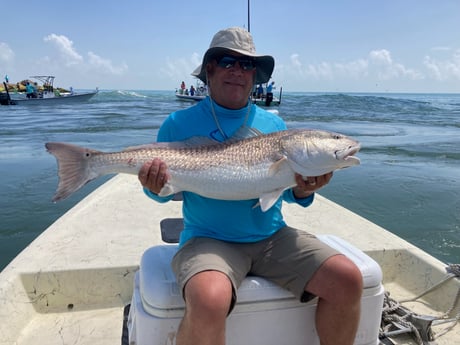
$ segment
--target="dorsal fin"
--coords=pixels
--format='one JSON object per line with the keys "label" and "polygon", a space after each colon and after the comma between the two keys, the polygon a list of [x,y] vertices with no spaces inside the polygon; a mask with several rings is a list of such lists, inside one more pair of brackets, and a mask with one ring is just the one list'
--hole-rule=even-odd
{"label": "dorsal fin", "polygon": [[128,147],[122,151],[131,151],[143,149],[149,149],[162,148],[160,147],[167,148],[177,148],[175,149],[184,148],[195,147],[200,146],[204,146],[220,144],[219,142],[210,138],[202,136],[193,136],[183,141],[171,142],[159,142]]}
{"label": "dorsal fin", "polygon": [[230,139],[235,140],[240,140],[248,138],[255,137],[262,135],[264,134],[259,130],[258,129],[246,126],[241,126],[232,136]]}
{"label": "dorsal fin", "polygon": [[219,144],[221,143],[211,138],[203,136],[194,136],[180,142],[177,142],[183,145],[182,146],[190,147],[201,146],[205,146]]}
{"label": "dorsal fin", "polygon": [[[222,143],[211,138],[203,136],[194,136],[189,138],[182,141],[172,142],[159,142],[128,147],[122,151],[131,151],[143,149],[150,149],[163,147],[172,148],[180,148],[215,145]],[[232,136],[228,141],[236,141],[249,138],[259,136],[264,134],[257,129],[245,126],[241,126]]]}

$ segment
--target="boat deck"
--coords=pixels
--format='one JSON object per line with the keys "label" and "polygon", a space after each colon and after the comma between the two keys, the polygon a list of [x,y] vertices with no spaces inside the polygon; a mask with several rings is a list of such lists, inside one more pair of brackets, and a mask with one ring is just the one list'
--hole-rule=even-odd
{"label": "boat deck", "polygon": [[[144,195],[135,176],[118,175],[106,183],[57,221],[7,266],[0,276],[0,344],[117,344],[121,343],[124,306],[130,303],[133,287],[133,278],[143,252],[148,248],[161,242],[160,221],[164,218],[175,218],[181,216],[181,202],[162,204],[154,203]],[[384,275],[384,286],[394,299],[408,298],[418,294],[445,277],[445,265],[424,252],[385,230],[318,195],[312,206],[305,210],[286,204],[284,210],[288,224],[318,234],[325,233],[337,235],[364,251],[381,265]],[[424,297],[423,303],[410,303],[416,312],[439,316],[450,308],[460,288],[460,279],[451,279],[448,283]],[[458,323],[453,330],[436,340],[438,345],[451,345],[460,344],[460,327]],[[394,341],[398,344],[416,344],[409,338]],[[447,326],[437,326],[436,331]],[[453,313],[460,311],[458,305]]]}

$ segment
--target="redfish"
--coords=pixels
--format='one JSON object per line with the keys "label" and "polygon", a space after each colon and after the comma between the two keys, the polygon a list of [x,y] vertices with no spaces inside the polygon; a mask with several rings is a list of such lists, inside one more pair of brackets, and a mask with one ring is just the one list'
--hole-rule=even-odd
{"label": "redfish", "polygon": [[137,174],[143,164],[156,158],[163,160],[168,166],[170,178],[158,195],[166,196],[183,191],[193,192],[206,197],[224,200],[240,200],[257,199],[263,211],[269,209],[278,199],[285,190],[296,185],[295,172],[304,176],[319,176],[332,171],[360,164],[360,160],[354,155],[360,150],[360,144],[351,138],[341,134],[320,130],[291,129],[267,134],[262,134],[240,139],[233,138],[221,143],[207,138],[193,138],[180,142],[157,143],[129,148],[123,151],[106,153],[65,143],[50,142],[46,144],[46,149],[57,158],[59,182],[53,201],[58,201],[67,197],[90,181],[106,174],[119,173]]}

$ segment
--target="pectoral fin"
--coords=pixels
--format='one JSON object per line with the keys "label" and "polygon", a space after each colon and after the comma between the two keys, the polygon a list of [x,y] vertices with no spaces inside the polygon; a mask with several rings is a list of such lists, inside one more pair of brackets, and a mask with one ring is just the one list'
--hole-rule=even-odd
{"label": "pectoral fin", "polygon": [[172,184],[168,183],[166,183],[160,191],[158,195],[162,197],[163,197],[175,194],[179,192],[181,192],[181,190],[177,190]]}
{"label": "pectoral fin", "polygon": [[284,190],[285,189],[281,189],[266,193],[260,196],[259,201],[260,206],[262,211],[264,212],[271,208],[278,200],[282,194]]}
{"label": "pectoral fin", "polygon": [[268,176],[272,177],[285,168],[286,165],[289,166],[289,163],[286,157],[284,156],[282,156],[282,157],[272,164],[269,168]]}

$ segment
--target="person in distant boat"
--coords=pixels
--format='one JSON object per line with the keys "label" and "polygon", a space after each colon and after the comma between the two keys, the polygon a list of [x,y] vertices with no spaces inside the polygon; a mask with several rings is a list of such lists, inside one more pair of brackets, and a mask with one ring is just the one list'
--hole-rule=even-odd
{"label": "person in distant boat", "polygon": [[186,90],[186,86],[184,81],[182,81],[180,87],[181,91],[179,92],[182,94],[184,94]]}
{"label": "person in distant boat", "polygon": [[267,100],[268,98],[273,99],[273,90],[275,82],[273,80],[271,83],[267,84],[266,93]]}
{"label": "person in distant boat", "polygon": [[268,106],[270,105],[273,99],[273,87],[275,83],[273,80],[272,82],[267,85],[266,92],[266,96],[265,105]]}
{"label": "person in distant boat", "polygon": [[36,98],[36,91],[33,85],[28,82],[26,84],[26,97],[29,98]]}
{"label": "person in distant boat", "polygon": [[267,95],[270,94],[274,95],[273,94],[273,89],[275,82],[273,81],[267,85]]}
{"label": "person in distant boat", "polygon": [[195,89],[193,85],[191,85],[190,90],[190,95],[193,96],[194,96],[196,90]]}
{"label": "person in distant boat", "polygon": [[263,97],[263,88],[262,84],[259,84],[257,90],[257,98],[260,99]]}
{"label": "person in distant boat", "polygon": [[[172,262],[172,267],[185,301],[186,309],[176,337],[176,345],[221,345],[225,343],[225,328],[227,316],[232,312],[238,297],[238,288],[248,273],[266,278],[289,290],[303,303],[318,296],[318,307],[316,313],[316,329],[322,345],[353,345],[359,321],[363,279],[360,271],[353,262],[309,233],[289,227],[285,222],[281,210],[283,201],[297,204],[301,207],[307,207],[314,201],[314,192],[328,183],[332,177],[332,172],[321,176],[303,177],[295,173],[296,186],[284,192],[273,207],[262,213],[257,200],[228,201],[206,198],[191,192],[182,192],[183,204],[184,228],[180,235],[179,249]],[[251,34],[243,28],[228,28],[215,34],[196,74],[208,87],[209,95],[202,101],[187,109],[173,112],[160,127],[157,139],[161,142],[181,141],[194,136],[203,136],[222,142],[232,137],[234,133],[251,126],[264,134],[286,129],[286,125],[280,117],[251,103],[250,98],[254,85],[268,82],[274,69],[274,59],[270,55],[257,55]],[[158,195],[169,179],[168,166],[159,157],[141,166],[138,177],[147,196],[162,203],[172,200],[173,196],[163,197]]]}

